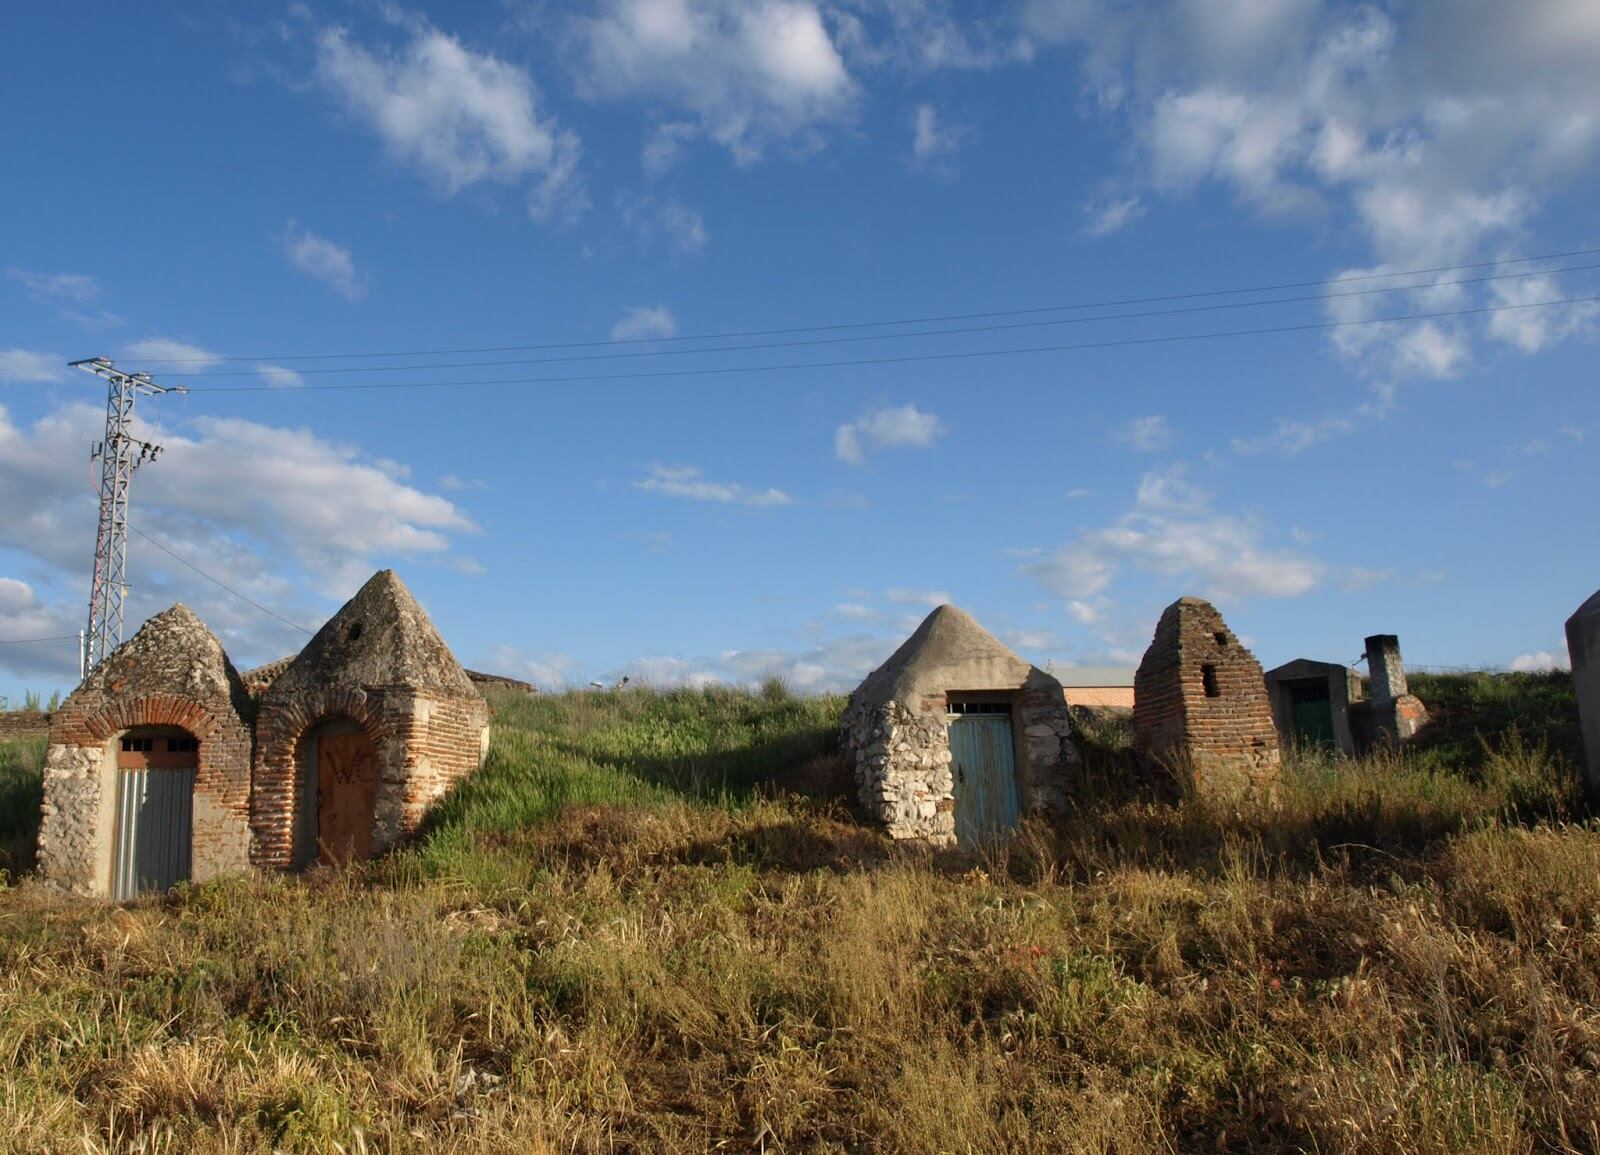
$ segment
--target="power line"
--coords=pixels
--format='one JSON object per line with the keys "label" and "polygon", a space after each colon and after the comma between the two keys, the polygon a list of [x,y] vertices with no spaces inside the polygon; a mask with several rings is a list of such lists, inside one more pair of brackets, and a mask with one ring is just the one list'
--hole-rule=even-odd
{"label": "power line", "polygon": [[[301,375],[326,374],[379,373],[667,357],[676,357],[866,342],[913,339],[1104,322],[1330,300],[1384,293],[1443,288],[1503,280],[1600,269],[1600,262],[1552,269],[1497,274],[1439,282],[1428,285],[1381,286],[1335,293],[1324,293],[1089,316],[1045,319],[897,333],[861,334],[707,347],[582,354],[539,358],[344,367],[330,366],[292,370]],[[186,380],[256,376],[258,369],[181,374]]]}
{"label": "power line", "polygon": [[[257,361],[283,361],[413,357],[591,348],[650,343],[657,344],[731,339],[974,320],[1052,312],[1165,303],[1221,296],[1274,292],[1344,284],[1596,255],[1600,248],[1584,248],[1562,252],[1396,271],[1252,286],[1000,310],[791,327],[743,330],[680,336],[615,338],[606,340],[414,350],[386,350],[361,352],[285,353],[152,359],[152,363],[170,365]],[[1422,285],[1400,288],[1428,288]]]}
{"label": "power line", "polygon": [[78,635],[64,635],[60,636],[25,639],[0,639],[0,645],[26,645],[64,641],[78,641]]}
{"label": "power line", "polygon": [[558,384],[704,376],[978,359],[1054,352],[1091,350],[1299,332],[1326,331],[1352,327],[1459,317],[1600,301],[1599,294],[1535,302],[1508,304],[1370,318],[1158,336],[1145,336],[1077,343],[1052,344],[1000,349],[893,355],[884,357],[702,368],[646,370],[632,372],[424,382],[350,382],[307,385],[295,390],[265,385],[201,387],[196,392],[212,396],[249,392],[270,392],[290,395],[312,391],[356,391],[402,389],[452,388],[501,385]]}
{"label": "power line", "polygon": [[286,618],[267,607],[257,602],[185,559],[158,539],[134,526],[128,525],[129,529],[187,568],[258,610],[303,633],[310,635],[312,631]]}

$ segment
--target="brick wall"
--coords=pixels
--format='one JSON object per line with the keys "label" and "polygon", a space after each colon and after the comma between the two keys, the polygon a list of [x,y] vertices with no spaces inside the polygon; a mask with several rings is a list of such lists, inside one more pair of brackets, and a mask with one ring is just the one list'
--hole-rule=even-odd
{"label": "brick wall", "polygon": [[52,715],[45,712],[34,710],[16,710],[14,711],[0,711],[0,741],[22,738],[42,737],[48,734]]}
{"label": "brick wall", "polygon": [[267,691],[256,724],[257,747],[251,815],[255,862],[266,867],[288,869],[293,862],[296,794],[300,746],[308,731],[326,721],[347,718],[359,723],[377,748],[379,779],[373,846],[379,852],[416,829],[428,807],[461,778],[477,769],[487,748],[488,706],[480,696],[430,697],[407,687],[365,687],[331,686],[313,692],[286,694]]}
{"label": "brick wall", "polygon": [[1261,667],[1249,650],[1242,646],[1214,607],[1201,599],[1183,598],[1165,610],[1135,678],[1135,746],[1144,761],[1192,776],[1193,786],[1199,790],[1224,789],[1262,782],[1276,776],[1282,759]]}

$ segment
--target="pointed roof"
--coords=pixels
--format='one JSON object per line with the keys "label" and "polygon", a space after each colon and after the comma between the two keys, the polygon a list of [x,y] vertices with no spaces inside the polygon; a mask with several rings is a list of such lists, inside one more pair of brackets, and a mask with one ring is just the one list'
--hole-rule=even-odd
{"label": "pointed roof", "polygon": [[116,696],[140,696],[158,693],[178,694],[195,699],[217,694],[231,698],[236,705],[244,699],[243,686],[220,641],[192,611],[180,603],[148,619],[130,639],[119,646],[88,674],[78,692],[88,689]]}
{"label": "pointed roof", "polygon": [[911,636],[879,667],[865,679],[852,697],[864,701],[895,700],[913,706],[926,694],[949,690],[1008,690],[1030,685],[1057,685],[1055,680],[1011,651],[967,613],[947,603],[934,609]]}
{"label": "pointed roof", "polygon": [[274,681],[267,693],[272,697],[336,685],[359,686],[405,686],[449,695],[474,696],[478,693],[420,605],[392,569],[377,572],[322,628]]}

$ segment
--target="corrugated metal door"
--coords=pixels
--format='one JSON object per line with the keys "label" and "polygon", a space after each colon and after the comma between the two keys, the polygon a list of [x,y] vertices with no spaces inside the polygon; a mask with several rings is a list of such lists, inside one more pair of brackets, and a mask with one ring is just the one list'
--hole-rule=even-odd
{"label": "corrugated metal door", "polygon": [[949,734],[954,782],[956,835],[961,844],[980,843],[1014,827],[1020,818],[1020,800],[1016,777],[1011,718],[1003,714],[968,714],[951,719]]}
{"label": "corrugated metal door", "polygon": [[120,769],[112,896],[119,902],[149,891],[163,891],[189,878],[195,769]]}

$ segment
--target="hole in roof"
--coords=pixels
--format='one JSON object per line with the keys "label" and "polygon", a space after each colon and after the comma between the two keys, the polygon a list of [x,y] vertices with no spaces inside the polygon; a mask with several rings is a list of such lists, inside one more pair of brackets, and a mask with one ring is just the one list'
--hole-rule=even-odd
{"label": "hole in roof", "polygon": [[1211,698],[1220,697],[1220,687],[1218,682],[1216,666],[1206,663],[1202,668],[1202,681],[1205,696]]}
{"label": "hole in roof", "polygon": [[1225,646],[1228,644],[1228,636],[1226,632],[1218,631],[1213,635],[1218,645]]}
{"label": "hole in roof", "polygon": [[353,642],[359,639],[362,633],[363,626],[361,622],[357,621],[350,626],[347,632],[347,641]]}

